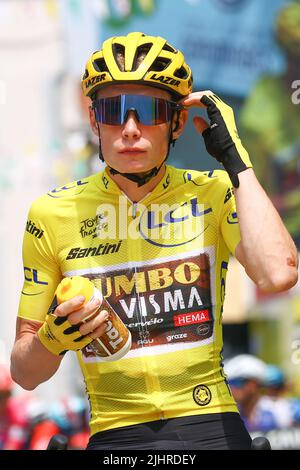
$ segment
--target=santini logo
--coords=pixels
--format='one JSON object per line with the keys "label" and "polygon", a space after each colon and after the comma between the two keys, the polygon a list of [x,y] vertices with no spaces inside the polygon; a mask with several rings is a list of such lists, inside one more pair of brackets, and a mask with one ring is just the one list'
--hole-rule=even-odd
{"label": "santini logo", "polygon": [[66,258],[66,260],[81,258],[85,258],[90,256],[95,257],[93,256],[98,256],[105,255],[110,253],[114,253],[118,252],[122,243],[122,239],[119,243],[112,244],[108,243],[104,244],[100,244],[98,247],[82,248],[80,247],[72,248],[69,252]]}
{"label": "santini logo", "polygon": [[33,235],[37,238],[39,239],[43,237],[44,231],[38,228],[35,224],[35,223],[30,220],[28,220],[26,224],[26,231]]}

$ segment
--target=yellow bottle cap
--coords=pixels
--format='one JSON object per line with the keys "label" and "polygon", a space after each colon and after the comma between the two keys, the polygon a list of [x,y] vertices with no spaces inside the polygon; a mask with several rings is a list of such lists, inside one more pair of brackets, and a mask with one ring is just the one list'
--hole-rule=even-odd
{"label": "yellow bottle cap", "polygon": [[71,299],[76,296],[80,295],[84,295],[87,303],[93,295],[94,290],[94,286],[92,282],[88,279],[84,277],[80,276],[74,276],[72,277],[68,277],[63,279],[58,286],[56,290],[56,294],[57,300],[59,304],[66,301]]}

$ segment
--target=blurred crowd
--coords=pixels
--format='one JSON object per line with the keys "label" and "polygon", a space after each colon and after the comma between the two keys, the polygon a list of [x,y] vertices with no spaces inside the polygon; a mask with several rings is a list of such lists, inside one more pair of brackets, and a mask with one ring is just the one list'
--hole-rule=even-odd
{"label": "blurred crowd", "polygon": [[[0,450],[46,450],[52,435],[61,434],[68,438],[68,449],[85,449],[89,438],[89,404],[85,397],[77,396],[70,396],[58,399],[49,404],[30,393],[15,394],[15,386],[10,375],[8,366],[0,363]],[[270,440],[274,439],[274,431],[285,431],[300,428],[300,398],[293,396],[291,384],[287,380],[283,371],[277,364],[267,364],[257,357],[247,354],[241,354],[225,361],[224,368],[229,386],[239,408],[240,413],[250,434],[254,437],[258,435],[267,435]],[[286,436],[284,445],[277,440],[274,447],[281,448],[300,448],[300,440],[295,442],[287,442]]]}
{"label": "blurred crowd", "polygon": [[77,396],[69,396],[47,403],[31,393],[27,393],[15,394],[16,387],[11,378],[8,366],[4,364],[0,364],[0,450],[46,450],[52,435],[61,434],[68,438],[68,449],[80,450],[86,447],[89,436],[89,408],[87,400],[83,397]]}
{"label": "blurred crowd", "polygon": [[[277,436],[276,441],[276,448],[295,448],[300,449],[300,441],[297,426],[300,432],[300,398],[293,396],[292,385],[287,379],[283,371],[278,365],[272,364],[268,364],[253,355],[247,354],[241,354],[225,361],[224,368],[227,378],[228,384],[237,403],[240,413],[245,424],[252,437],[263,434],[268,436],[270,440]],[[292,429],[297,430],[296,437],[291,439],[287,432]]]}

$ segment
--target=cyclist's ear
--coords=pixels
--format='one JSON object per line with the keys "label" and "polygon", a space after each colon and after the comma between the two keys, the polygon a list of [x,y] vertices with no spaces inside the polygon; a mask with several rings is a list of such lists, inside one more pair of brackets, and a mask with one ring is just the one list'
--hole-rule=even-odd
{"label": "cyclist's ear", "polygon": [[95,112],[91,105],[89,108],[89,114],[90,124],[93,132],[97,137],[98,135],[98,127],[95,115]]}
{"label": "cyclist's ear", "polygon": [[179,113],[175,113],[172,123],[172,135],[173,139],[177,140],[183,131],[185,127],[188,117],[188,110],[186,109],[182,109]]}

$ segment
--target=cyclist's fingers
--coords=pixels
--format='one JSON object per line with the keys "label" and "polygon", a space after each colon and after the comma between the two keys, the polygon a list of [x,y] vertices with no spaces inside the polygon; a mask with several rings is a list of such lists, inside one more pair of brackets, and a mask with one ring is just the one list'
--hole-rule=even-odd
{"label": "cyclist's fingers", "polygon": [[195,92],[188,95],[188,96],[179,102],[186,108],[197,107],[201,107],[205,108],[207,106],[200,101],[203,95],[210,96],[214,93],[210,90],[205,90],[203,91]]}
{"label": "cyclist's fingers", "polygon": [[193,122],[195,127],[198,132],[202,134],[204,131],[205,130],[210,127],[206,120],[198,116],[196,116],[193,118]]}
{"label": "cyclist's fingers", "polygon": [[80,323],[86,319],[87,317],[91,317],[95,315],[99,309],[100,303],[99,299],[94,299],[94,300],[88,303],[78,310],[71,312],[68,317],[68,321],[73,325]]}
{"label": "cyclist's fingers", "polygon": [[99,330],[100,331],[102,335],[107,327],[106,319],[107,320],[109,316],[109,315],[107,311],[106,310],[102,310],[101,312],[90,320],[84,323],[80,326],[79,330],[82,335],[88,335],[94,338],[98,337]]}
{"label": "cyclist's fingers", "polygon": [[94,339],[99,338],[104,335],[105,332],[107,328],[107,326],[106,321],[105,323],[96,328],[93,332],[89,333],[89,336]]}
{"label": "cyclist's fingers", "polygon": [[68,315],[72,312],[79,310],[83,305],[85,301],[85,297],[83,296],[77,296],[65,302],[63,302],[56,308],[54,312],[56,316],[63,317]]}

